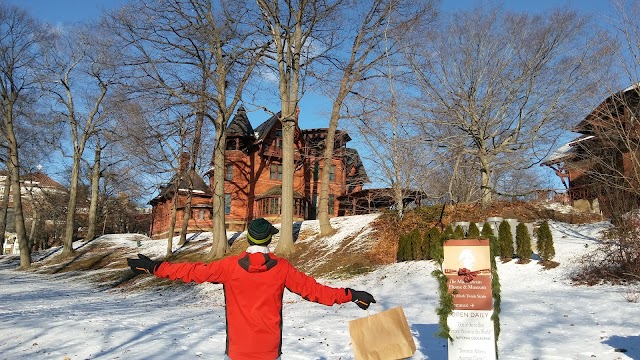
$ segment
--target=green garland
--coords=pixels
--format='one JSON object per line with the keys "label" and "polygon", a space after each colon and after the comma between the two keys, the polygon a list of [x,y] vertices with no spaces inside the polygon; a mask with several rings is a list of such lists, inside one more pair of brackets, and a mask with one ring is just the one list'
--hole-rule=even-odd
{"label": "green garland", "polygon": [[[443,258],[434,258],[439,267],[430,274],[438,281],[439,295],[439,304],[436,309],[436,313],[439,318],[439,332],[436,333],[436,336],[454,341],[450,334],[450,328],[448,324],[448,318],[452,313],[454,309],[453,300],[453,295],[448,292],[447,279],[442,269]],[[498,358],[498,340],[500,332],[500,325],[499,316],[501,309],[501,293],[500,284],[495,257],[498,256],[500,247],[497,237],[493,236],[489,236],[490,244],[490,254],[492,281],[491,280],[493,303],[493,313],[491,318],[494,324],[495,345],[496,353],[496,358]],[[445,233],[442,237],[442,243],[446,237]]]}
{"label": "green garland", "polygon": [[439,317],[439,332],[436,333],[436,336],[448,339],[454,341],[450,334],[450,329],[447,321],[449,316],[453,311],[454,307],[453,300],[453,295],[448,292],[447,279],[442,270],[435,270],[430,274],[438,280],[439,288],[439,305],[436,309],[436,313]]}
{"label": "green garland", "polygon": [[499,250],[499,244],[497,239],[493,235],[490,239],[490,254],[491,268],[492,280],[491,287],[492,285],[493,308],[493,313],[491,318],[494,324],[495,349],[496,353],[496,360],[498,357],[498,340],[500,332],[500,326],[499,315],[501,311],[501,288],[495,258],[498,254]]}

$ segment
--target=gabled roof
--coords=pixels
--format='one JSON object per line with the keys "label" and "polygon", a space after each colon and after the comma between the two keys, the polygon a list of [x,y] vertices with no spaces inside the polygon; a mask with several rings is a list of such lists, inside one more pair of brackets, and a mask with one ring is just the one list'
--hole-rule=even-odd
{"label": "gabled roof", "polygon": [[588,133],[592,132],[592,123],[601,118],[620,116],[623,114],[618,112],[620,107],[629,106],[636,106],[640,101],[640,83],[636,83],[608,97],[602,102],[580,122],[574,127],[573,131],[580,133]]}
{"label": "gabled roof", "polygon": [[[58,190],[61,191],[69,191],[64,186],[52,179],[47,175],[38,170],[34,173],[22,175],[19,180],[26,186],[28,181],[28,186],[35,187]],[[5,170],[0,170],[0,176],[8,176],[8,172]]]}
{"label": "gabled roof", "polygon": [[255,128],[255,136],[257,140],[264,140],[273,127],[274,125],[278,123],[281,116],[281,112],[278,112],[278,113],[274,115],[270,118]]}
{"label": "gabled roof", "polygon": [[576,145],[584,141],[590,140],[596,137],[592,135],[583,135],[563,145],[557,149],[546,158],[541,164],[547,166],[559,163],[573,158],[577,155],[578,151]]}
{"label": "gabled roof", "polygon": [[[189,187],[187,172],[182,172],[174,175],[171,179],[168,184],[161,187],[160,192],[156,197],[149,202],[149,204],[154,204],[164,199],[168,199],[174,197],[176,186],[176,182],[178,182],[177,187],[178,191],[187,191]],[[194,195],[211,197],[211,192],[209,187],[202,178],[198,174],[194,174],[193,185]]]}
{"label": "gabled roof", "polygon": [[248,118],[244,107],[240,106],[236,113],[236,114],[229,124],[227,128],[227,136],[235,136],[250,137],[254,137],[254,130],[250,123]]}
{"label": "gabled roof", "polygon": [[36,186],[42,188],[47,188],[59,190],[64,191],[68,191],[64,186],[52,179],[48,176],[40,171],[37,172],[25,175],[20,179],[26,182],[31,182],[31,186]]}
{"label": "gabled roof", "polygon": [[347,171],[352,168],[356,169],[356,175],[351,179],[359,179],[363,183],[370,183],[370,179],[369,179],[366,171],[357,150],[352,148],[346,148],[346,157],[345,162]]}

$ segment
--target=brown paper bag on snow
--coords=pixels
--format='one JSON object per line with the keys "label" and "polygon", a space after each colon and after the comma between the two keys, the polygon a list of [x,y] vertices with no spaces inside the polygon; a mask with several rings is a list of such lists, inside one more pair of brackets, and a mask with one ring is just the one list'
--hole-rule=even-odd
{"label": "brown paper bag on snow", "polygon": [[396,307],[389,310],[383,311],[379,313],[355,320],[349,321],[349,328],[351,340],[351,345],[355,356],[355,360],[381,360],[402,359],[411,357],[416,350],[416,347],[402,307]]}

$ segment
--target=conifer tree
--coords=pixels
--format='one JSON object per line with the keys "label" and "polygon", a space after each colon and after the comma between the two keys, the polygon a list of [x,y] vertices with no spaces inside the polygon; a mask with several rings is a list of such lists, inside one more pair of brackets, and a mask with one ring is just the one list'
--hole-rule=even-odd
{"label": "conifer tree", "polygon": [[421,237],[420,232],[418,228],[415,228],[414,230],[410,232],[408,236],[409,236],[412,251],[410,260],[421,260],[423,256],[422,252],[421,241]]}
{"label": "conifer tree", "polygon": [[421,239],[421,247],[423,256],[422,260],[429,260],[433,258],[431,258],[430,249],[430,241],[429,232],[427,232]]}
{"label": "conifer tree", "polygon": [[555,250],[551,231],[548,222],[544,221],[540,226],[538,230],[538,237],[537,244],[538,254],[543,261],[550,261],[555,255]]}
{"label": "conifer tree", "polygon": [[442,235],[443,240],[447,240],[452,238],[454,233],[454,230],[451,223],[445,229]]}
{"label": "conifer tree", "polygon": [[499,226],[498,233],[498,238],[500,249],[500,255],[502,259],[512,259],[514,252],[513,237],[511,231],[511,227],[507,221],[502,221]]}
{"label": "conifer tree", "polygon": [[475,222],[471,222],[469,227],[467,237],[473,239],[478,239],[480,236],[480,231],[477,226]]}
{"label": "conifer tree", "polygon": [[406,261],[405,256],[406,240],[406,236],[404,235],[400,235],[399,237],[397,253],[397,262],[401,262]]}
{"label": "conifer tree", "polygon": [[452,239],[464,239],[465,237],[464,228],[463,230],[462,226],[459,225],[455,228]]}
{"label": "conifer tree", "polygon": [[412,242],[411,233],[405,235],[404,248],[403,258],[404,260],[402,261],[408,261],[412,260],[413,256],[413,246]]}
{"label": "conifer tree", "polygon": [[486,222],[485,222],[482,228],[481,233],[481,237],[484,238],[489,238],[495,235],[490,223]]}
{"label": "conifer tree", "polygon": [[430,258],[438,262],[442,262],[444,254],[443,253],[443,236],[440,232],[437,227],[433,226],[427,234],[429,238]]}
{"label": "conifer tree", "polygon": [[526,225],[523,223],[519,223],[516,228],[516,256],[522,260],[528,260],[531,255],[531,240],[529,232]]}

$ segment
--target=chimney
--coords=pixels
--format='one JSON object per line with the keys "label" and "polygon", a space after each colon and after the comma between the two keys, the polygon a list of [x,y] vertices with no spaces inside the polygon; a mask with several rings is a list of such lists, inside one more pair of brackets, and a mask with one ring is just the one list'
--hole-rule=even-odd
{"label": "chimney", "polygon": [[179,162],[179,172],[185,172],[189,167],[190,158],[190,154],[188,152],[184,152],[180,155]]}
{"label": "chimney", "polygon": [[295,121],[296,124],[299,124],[299,120],[300,108],[297,104],[296,108]]}

